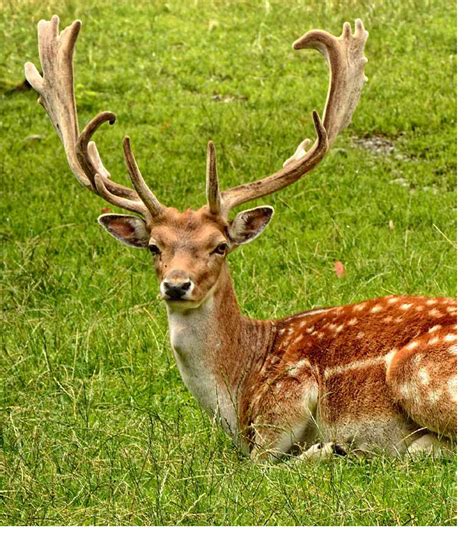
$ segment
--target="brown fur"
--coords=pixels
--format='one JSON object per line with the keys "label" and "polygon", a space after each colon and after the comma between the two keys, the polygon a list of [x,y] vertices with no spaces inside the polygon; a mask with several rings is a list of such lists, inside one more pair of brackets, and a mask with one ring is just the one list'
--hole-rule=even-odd
{"label": "brown fur", "polygon": [[[224,255],[216,255],[213,249],[224,240],[230,252],[236,245],[230,234],[234,226],[219,216],[211,214],[206,208],[180,213],[174,209],[164,209],[160,221],[148,225],[150,242],[158,244],[162,252],[155,259],[155,268],[160,280],[182,282],[190,280],[194,286],[186,301],[168,302],[176,311],[197,312],[205,300],[212,299],[212,314],[207,317],[205,339],[200,338],[200,361],[205,360],[206,372],[230,400],[235,416],[230,415],[227,427],[244,450],[258,456],[276,455],[313,445],[316,441],[331,442],[365,451],[380,449],[395,452],[406,449],[423,433],[431,433],[452,440],[456,438],[456,362],[455,351],[457,308],[454,299],[413,296],[388,296],[349,305],[315,309],[280,320],[257,321],[246,318],[240,314]],[[260,230],[261,213],[256,218],[254,230]],[[253,222],[240,222],[240,230]],[[194,382],[194,388],[202,392],[202,386]],[[251,226],[245,235],[253,235]],[[188,358],[193,351],[187,346]],[[206,405],[210,404],[208,391]]]}
{"label": "brown fur", "polygon": [[[439,327],[440,335],[454,332],[456,322],[455,301],[448,298],[430,298],[415,296],[390,296],[345,306],[316,310],[315,315],[307,312],[281,320],[253,321],[240,315],[229,274],[225,266],[219,276],[215,293],[215,320],[212,333],[214,343],[210,348],[210,362],[221,383],[231,391],[239,417],[240,441],[245,450],[272,451],[283,434],[304,422],[305,410],[301,403],[312,387],[318,390],[318,400],[314,408],[315,430],[305,429],[296,443],[311,443],[317,440],[330,440],[347,445],[353,440],[344,429],[351,426],[381,421],[385,427],[396,426],[402,436],[408,436],[420,428],[426,428],[449,438],[455,438],[456,406],[446,392],[446,381],[455,374],[455,358],[446,352],[454,343],[451,337],[448,345],[442,340],[439,347],[429,350],[427,343],[433,336],[429,329]],[[413,375],[416,371],[413,358],[417,353],[422,358],[416,365],[425,365],[430,375],[430,387],[440,389],[444,394],[436,404],[425,402],[428,390],[418,387],[417,394],[423,401],[402,399],[398,385],[407,382],[417,383]],[[407,347],[419,339],[419,351]],[[392,351],[394,355],[389,366],[385,357]],[[390,442],[390,432],[382,431]]]}
{"label": "brown fur", "polygon": [[[446,392],[446,383],[456,372],[456,360],[452,353],[447,354],[448,345],[441,340],[449,332],[453,333],[456,324],[455,301],[444,298],[405,297],[386,297],[348,306],[334,308],[315,315],[301,314],[272,324],[276,332],[270,355],[263,364],[263,369],[254,370],[249,377],[247,391],[242,392],[241,424],[248,427],[257,419],[261,422],[266,412],[270,421],[274,420],[276,396],[273,391],[277,383],[283,386],[284,395],[278,400],[287,407],[301,395],[301,389],[313,380],[319,390],[318,417],[323,424],[338,425],[350,421],[369,419],[405,418],[410,427],[420,426],[450,437],[456,436],[456,405]],[[404,400],[396,386],[403,383],[419,384],[412,375],[424,364],[430,375],[430,386],[418,387],[414,399]],[[433,335],[427,331],[441,325],[439,346],[429,350],[426,343]],[[428,391],[438,387],[442,393],[438,403],[426,403]],[[308,362],[296,375],[288,376],[288,368],[303,359]],[[392,350],[397,351],[387,374],[384,356]],[[414,352],[405,347],[418,339],[421,345]],[[255,392],[270,392],[260,397],[255,403]],[[454,346],[454,338],[449,342]]]}

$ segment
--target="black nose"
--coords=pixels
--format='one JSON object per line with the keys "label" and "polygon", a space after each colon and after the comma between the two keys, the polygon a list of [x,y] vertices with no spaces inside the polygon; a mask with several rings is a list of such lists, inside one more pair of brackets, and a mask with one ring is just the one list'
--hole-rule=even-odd
{"label": "black nose", "polygon": [[191,286],[191,281],[177,282],[164,281],[163,286],[166,296],[172,299],[181,299],[187,292]]}

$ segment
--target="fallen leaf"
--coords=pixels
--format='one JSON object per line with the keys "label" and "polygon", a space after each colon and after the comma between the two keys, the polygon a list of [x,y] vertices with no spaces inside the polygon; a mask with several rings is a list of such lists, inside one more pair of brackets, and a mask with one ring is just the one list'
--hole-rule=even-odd
{"label": "fallen leaf", "polygon": [[346,272],[344,265],[341,261],[336,261],[334,264],[334,269],[335,273],[338,278],[341,278],[345,276]]}

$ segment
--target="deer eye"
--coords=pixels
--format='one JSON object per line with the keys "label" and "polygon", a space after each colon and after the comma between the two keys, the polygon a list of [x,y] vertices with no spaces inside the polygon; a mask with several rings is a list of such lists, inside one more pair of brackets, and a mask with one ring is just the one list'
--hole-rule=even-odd
{"label": "deer eye", "polygon": [[227,243],[221,243],[211,252],[220,255],[224,255],[226,252],[228,248],[228,247]]}
{"label": "deer eye", "polygon": [[148,247],[152,255],[156,256],[161,254],[161,251],[157,245],[153,243],[150,243]]}

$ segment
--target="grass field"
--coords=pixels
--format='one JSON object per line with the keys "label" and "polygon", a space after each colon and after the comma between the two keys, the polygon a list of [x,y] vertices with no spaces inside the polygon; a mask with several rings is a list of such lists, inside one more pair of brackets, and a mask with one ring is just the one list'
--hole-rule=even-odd
{"label": "grass field", "polygon": [[[310,110],[323,105],[328,78],[324,62],[313,52],[293,52],[291,42],[312,27],[324,28],[338,35],[344,21],[361,17],[370,33],[366,50],[368,82],[353,121],[318,170],[297,184],[263,201],[276,208],[276,218],[261,239],[230,256],[241,311],[256,318],[277,317],[315,306],[341,304],[395,292],[455,296],[456,285],[456,3],[437,0],[229,1],[133,2],[117,1],[3,1],[0,17],[4,39],[0,69],[2,191],[3,313],[1,380],[0,523],[8,525],[456,525],[456,458],[337,460],[320,465],[254,464],[241,457],[223,431],[214,427],[182,384],[168,344],[165,308],[157,299],[157,285],[148,255],[119,245],[95,224],[104,203],[78,186],[68,169],[59,141],[32,91],[13,90],[23,81],[23,62],[37,61],[36,22],[57,13],[63,25],[79,17],[84,23],[76,54],[76,86],[81,123],[105,108],[118,113],[118,124],[97,136],[103,158],[115,178],[126,180],[121,150],[122,135],[130,134],[143,173],[163,203],[183,208],[203,205],[206,142],[212,137],[217,146],[222,183],[227,187],[273,172],[304,137],[311,136]],[[339,279],[332,269],[337,259],[345,264],[347,275]]]}

